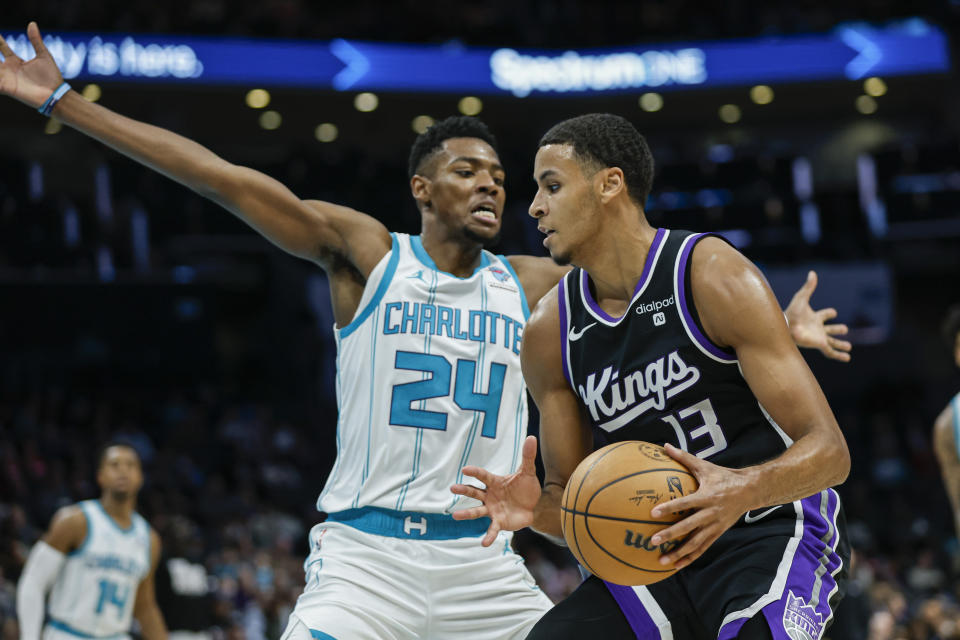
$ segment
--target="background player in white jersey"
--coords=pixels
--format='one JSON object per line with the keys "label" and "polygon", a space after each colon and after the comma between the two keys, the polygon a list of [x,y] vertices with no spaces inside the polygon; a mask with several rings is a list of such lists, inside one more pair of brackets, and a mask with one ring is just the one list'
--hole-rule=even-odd
{"label": "background player in white jersey", "polygon": [[21,640],[75,640],[79,638],[128,638],[132,620],[136,617],[144,640],[166,640],[167,631],[154,594],[154,575],[160,553],[160,539],[144,518],[135,511],[137,495],[143,481],[140,459],[132,446],[112,443],[103,449],[98,464],[97,481],[102,490],[100,499],[85,501],[60,509],[55,515],[48,531],[32,549],[18,584],[17,607]]}
{"label": "background player in white jersey", "polygon": [[[392,235],[376,218],[332,203],[300,199],[271,177],[227,162],[208,150],[172,132],[128,119],[68,91],[33,22],[27,32],[39,56],[23,64],[0,39],[0,90],[34,107],[47,106],[60,120],[224,206],[285,251],[319,264],[329,275],[338,346],[338,458],[317,505],[330,516],[310,533],[311,553],[305,565],[307,584],[284,635],[291,638],[521,638],[550,605],[510,548],[506,532],[490,549],[477,544],[487,525],[455,522],[449,513],[474,503],[450,495],[446,487],[461,480],[460,467],[473,463],[507,474],[520,458],[527,417],[517,355],[528,310],[567,272],[547,258],[494,256],[482,249],[498,237],[504,204],[504,171],[487,128],[475,118],[452,118],[437,124],[414,142],[409,165],[411,191],[423,218],[421,236]],[[831,338],[823,326],[826,314],[816,315],[802,299],[797,324],[812,323],[813,345],[827,352]]]}
{"label": "background player in white jersey", "polygon": [[[951,399],[951,400],[936,419],[934,429],[934,448],[940,464],[943,481],[951,504],[957,536],[960,536],[960,392]],[[949,345],[956,365],[960,368],[960,305],[954,305],[948,312],[943,325],[943,334]]]}

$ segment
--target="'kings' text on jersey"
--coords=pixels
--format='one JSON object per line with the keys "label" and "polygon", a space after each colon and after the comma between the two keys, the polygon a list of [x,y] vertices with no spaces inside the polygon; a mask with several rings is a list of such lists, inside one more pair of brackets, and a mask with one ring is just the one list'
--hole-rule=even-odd
{"label": "'kings' text on jersey", "polygon": [[607,441],[643,440],[660,444],[668,442],[719,465],[738,468],[768,460],[793,443],[761,407],[740,372],[736,354],[713,343],[704,333],[690,293],[689,271],[690,253],[704,234],[658,229],[633,296],[623,318],[612,318],[595,302],[587,272],[576,268],[561,281],[559,293],[564,374],[588,412],[589,418]]}

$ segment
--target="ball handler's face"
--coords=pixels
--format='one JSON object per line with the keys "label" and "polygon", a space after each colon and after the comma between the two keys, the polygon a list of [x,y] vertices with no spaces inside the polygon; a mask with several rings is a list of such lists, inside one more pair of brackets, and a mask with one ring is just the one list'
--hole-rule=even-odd
{"label": "ball handler's face", "polygon": [[104,455],[102,462],[97,474],[97,480],[102,490],[116,495],[122,499],[138,492],[143,483],[142,469],[139,458],[134,451],[127,447],[115,446],[108,449]]}
{"label": "ball handler's face", "polygon": [[540,148],[535,159],[534,176],[538,189],[528,213],[537,220],[539,230],[546,235],[543,243],[557,264],[578,263],[577,256],[584,243],[600,231],[597,227],[599,202],[596,190],[597,186],[593,176],[587,176],[575,156],[573,146],[566,145],[547,145]]}
{"label": "ball handler's face", "polygon": [[954,356],[956,365],[960,368],[960,332],[958,332],[955,337],[954,346]]}

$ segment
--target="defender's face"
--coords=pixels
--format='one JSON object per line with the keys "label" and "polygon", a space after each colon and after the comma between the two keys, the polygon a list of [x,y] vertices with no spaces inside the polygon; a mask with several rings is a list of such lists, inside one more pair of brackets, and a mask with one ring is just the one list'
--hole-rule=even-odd
{"label": "defender's face", "polygon": [[547,145],[540,148],[535,159],[534,176],[538,189],[528,213],[538,221],[538,229],[547,236],[542,243],[549,251],[553,260],[559,264],[566,264],[576,260],[577,249],[596,232],[596,211],[598,205],[593,180],[585,175],[571,145]]}
{"label": "defender's face", "polygon": [[105,491],[127,495],[137,493],[143,484],[143,476],[139,458],[134,451],[127,447],[115,446],[107,450],[97,474],[97,481],[101,488]]}
{"label": "defender's face", "polygon": [[960,332],[958,332],[955,337],[954,346],[954,352],[955,362],[958,367],[960,367]]}
{"label": "defender's face", "polygon": [[500,232],[505,196],[504,184],[505,172],[496,153],[490,145],[478,138],[452,138],[445,141],[437,157],[433,161],[433,171],[429,178],[429,199],[432,210],[442,224],[453,230],[459,230],[467,237],[477,242],[486,243],[494,241]]}

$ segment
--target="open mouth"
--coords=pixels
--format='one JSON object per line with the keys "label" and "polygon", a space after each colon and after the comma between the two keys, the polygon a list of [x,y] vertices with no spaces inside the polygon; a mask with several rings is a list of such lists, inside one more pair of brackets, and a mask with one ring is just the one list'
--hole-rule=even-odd
{"label": "open mouth", "polygon": [[544,240],[543,238],[542,244],[544,247],[548,247],[548,242],[551,236],[555,234],[555,230],[542,227],[538,227],[538,230],[545,235]]}
{"label": "open mouth", "polygon": [[488,204],[479,204],[471,212],[473,217],[488,221],[494,222],[498,219],[493,206]]}

